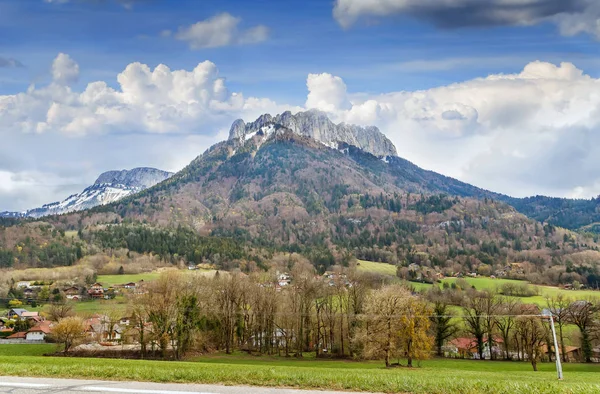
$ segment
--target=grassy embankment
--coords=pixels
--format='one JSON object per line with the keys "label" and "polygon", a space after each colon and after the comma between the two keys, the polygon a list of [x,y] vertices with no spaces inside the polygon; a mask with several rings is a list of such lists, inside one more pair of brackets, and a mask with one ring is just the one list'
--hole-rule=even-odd
{"label": "grassy embankment", "polygon": [[245,355],[215,355],[198,357],[189,362],[170,362],[139,360],[93,359],[54,357],[40,356],[55,349],[53,345],[0,345],[0,376],[5,375],[147,381],[161,382],[214,383],[282,387],[360,391],[427,393],[439,394],[444,393],[595,393],[600,392],[600,365],[565,364],[565,381],[556,382],[554,364],[540,364],[540,372],[532,372],[530,364],[514,362],[488,362],[464,360],[430,360],[422,363],[422,367],[410,369],[406,368],[384,369],[381,362],[334,361],[307,359],[289,359],[274,357],[257,357]]}

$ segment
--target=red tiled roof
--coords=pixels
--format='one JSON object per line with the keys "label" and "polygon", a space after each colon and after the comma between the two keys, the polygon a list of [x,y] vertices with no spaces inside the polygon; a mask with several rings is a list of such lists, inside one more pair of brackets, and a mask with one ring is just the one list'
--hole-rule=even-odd
{"label": "red tiled roof", "polygon": [[8,339],[25,339],[26,337],[26,332],[18,332],[16,333],[11,335],[6,338]]}
{"label": "red tiled roof", "polygon": [[453,339],[450,343],[460,349],[470,349],[476,346],[476,341],[472,338],[468,338],[462,337],[464,338],[457,338]]}
{"label": "red tiled roof", "polygon": [[51,323],[47,321],[43,322],[42,322],[29,330],[28,332],[42,332],[46,334],[49,334],[51,331]]}

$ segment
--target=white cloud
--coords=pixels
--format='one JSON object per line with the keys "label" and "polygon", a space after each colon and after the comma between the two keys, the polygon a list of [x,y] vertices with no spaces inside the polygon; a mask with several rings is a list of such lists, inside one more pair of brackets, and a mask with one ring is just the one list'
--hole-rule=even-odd
{"label": "white cloud", "polygon": [[[213,17],[196,23],[189,26],[180,27],[178,32],[176,33],[175,38],[188,42],[192,49],[211,48],[242,44],[253,44],[265,41],[268,37],[269,31],[266,26],[259,25],[246,30],[239,30],[238,26],[241,22],[241,18],[232,16],[228,13],[221,13]],[[163,31],[162,36],[168,36],[172,34]]]}
{"label": "white cloud", "polygon": [[116,88],[103,81],[90,82],[82,91],[75,91],[71,84],[79,74],[79,67],[68,55],[60,54],[54,61],[51,71],[52,81],[44,86],[32,86],[26,91],[13,95],[0,96],[0,171],[2,175],[0,191],[0,210],[32,208],[81,190],[82,186],[93,182],[98,174],[106,170],[150,166],[173,171],[181,168],[211,145],[219,141],[235,118],[253,119],[266,112],[282,112],[293,107],[278,104],[267,98],[245,97],[242,93],[229,91],[215,64],[209,61],[201,62],[191,70],[173,70],[162,64],[153,69],[142,63],[130,63],[117,77]]}
{"label": "white cloud", "polygon": [[306,103],[306,108],[314,108],[326,111],[333,111],[337,109],[348,109],[350,105],[347,94],[347,89],[345,84],[341,78],[327,73],[321,74],[309,74],[307,81],[307,87],[309,92]]}
{"label": "white cloud", "polygon": [[[593,79],[570,63],[563,63],[558,66],[542,62],[531,62],[519,74],[501,74],[421,91],[388,93],[376,95],[360,94],[347,94],[342,80],[327,74],[309,77],[309,97],[321,98],[315,107],[328,111],[336,120],[362,124],[376,124],[397,145],[399,154],[425,167],[492,190],[520,196],[543,193],[564,196],[594,194],[599,191],[600,177],[597,170],[600,166],[600,79]],[[343,90],[334,90],[335,94],[323,95],[322,91],[331,92],[332,80],[338,86],[344,86]],[[352,102],[351,107],[332,104],[341,100],[345,96]]]}
{"label": "white cloud", "polygon": [[73,84],[77,82],[79,77],[79,66],[76,62],[71,59],[69,55],[62,53],[60,53],[55,59],[52,65],[52,70],[53,80],[60,85],[64,85],[68,86]]}
{"label": "white cloud", "polygon": [[547,22],[555,23],[563,35],[571,36],[581,33],[587,33],[600,38],[600,3],[595,0],[490,0],[486,1],[476,0],[336,0],[333,11],[334,17],[342,27],[347,28],[351,26],[361,19],[383,18],[393,16],[408,16],[429,22],[443,28],[450,28],[474,26],[522,25],[531,25]]}

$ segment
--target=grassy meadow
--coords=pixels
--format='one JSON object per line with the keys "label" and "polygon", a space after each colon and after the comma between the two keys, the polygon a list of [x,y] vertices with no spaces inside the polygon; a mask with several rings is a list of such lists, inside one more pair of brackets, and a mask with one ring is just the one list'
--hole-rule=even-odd
{"label": "grassy meadow", "polygon": [[553,363],[541,364],[539,372],[533,372],[528,363],[437,359],[423,361],[420,367],[384,369],[382,362],[369,362],[318,360],[308,357],[302,359],[244,355],[240,354],[230,355],[217,354],[198,357],[186,362],[106,359],[84,359],[68,357],[44,357],[40,355],[53,350],[53,345],[0,345],[0,376],[4,375],[146,381],[192,383],[213,383],[278,387],[356,391],[372,391],[390,393],[470,393],[538,393],[600,393],[600,365],[565,364],[565,380],[557,382]]}
{"label": "grassy meadow", "polygon": [[[554,296],[560,293],[572,299],[584,299],[588,297],[600,297],[600,291],[590,290],[567,290],[556,287],[531,284],[539,290],[539,295],[528,297],[518,297],[525,303],[530,303],[542,306],[546,306],[546,297]],[[524,283],[524,281],[500,278],[478,277],[474,278],[466,277],[464,279],[469,285],[474,286],[477,290],[481,290],[499,288],[505,284],[514,284],[518,285]],[[390,264],[359,260],[358,270],[360,271],[396,276],[396,267]],[[418,291],[426,290],[434,286],[426,283],[410,282],[410,285]],[[457,278],[444,278],[441,282],[450,284],[457,281]]]}

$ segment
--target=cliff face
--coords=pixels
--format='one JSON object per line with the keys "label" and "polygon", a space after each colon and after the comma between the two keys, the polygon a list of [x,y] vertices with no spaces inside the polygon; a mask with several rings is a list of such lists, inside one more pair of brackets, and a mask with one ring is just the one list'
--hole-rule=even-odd
{"label": "cliff face", "polygon": [[266,134],[267,130],[275,128],[286,128],[299,135],[311,138],[331,148],[337,149],[341,143],[355,146],[378,157],[397,156],[396,148],[388,138],[375,127],[364,127],[342,123],[337,125],[329,119],[325,113],[316,110],[304,111],[294,115],[288,111],[274,117],[268,114],[262,115],[254,122],[246,123],[242,120],[236,120],[231,127],[229,138],[236,148],[244,145],[246,141],[258,133]]}

